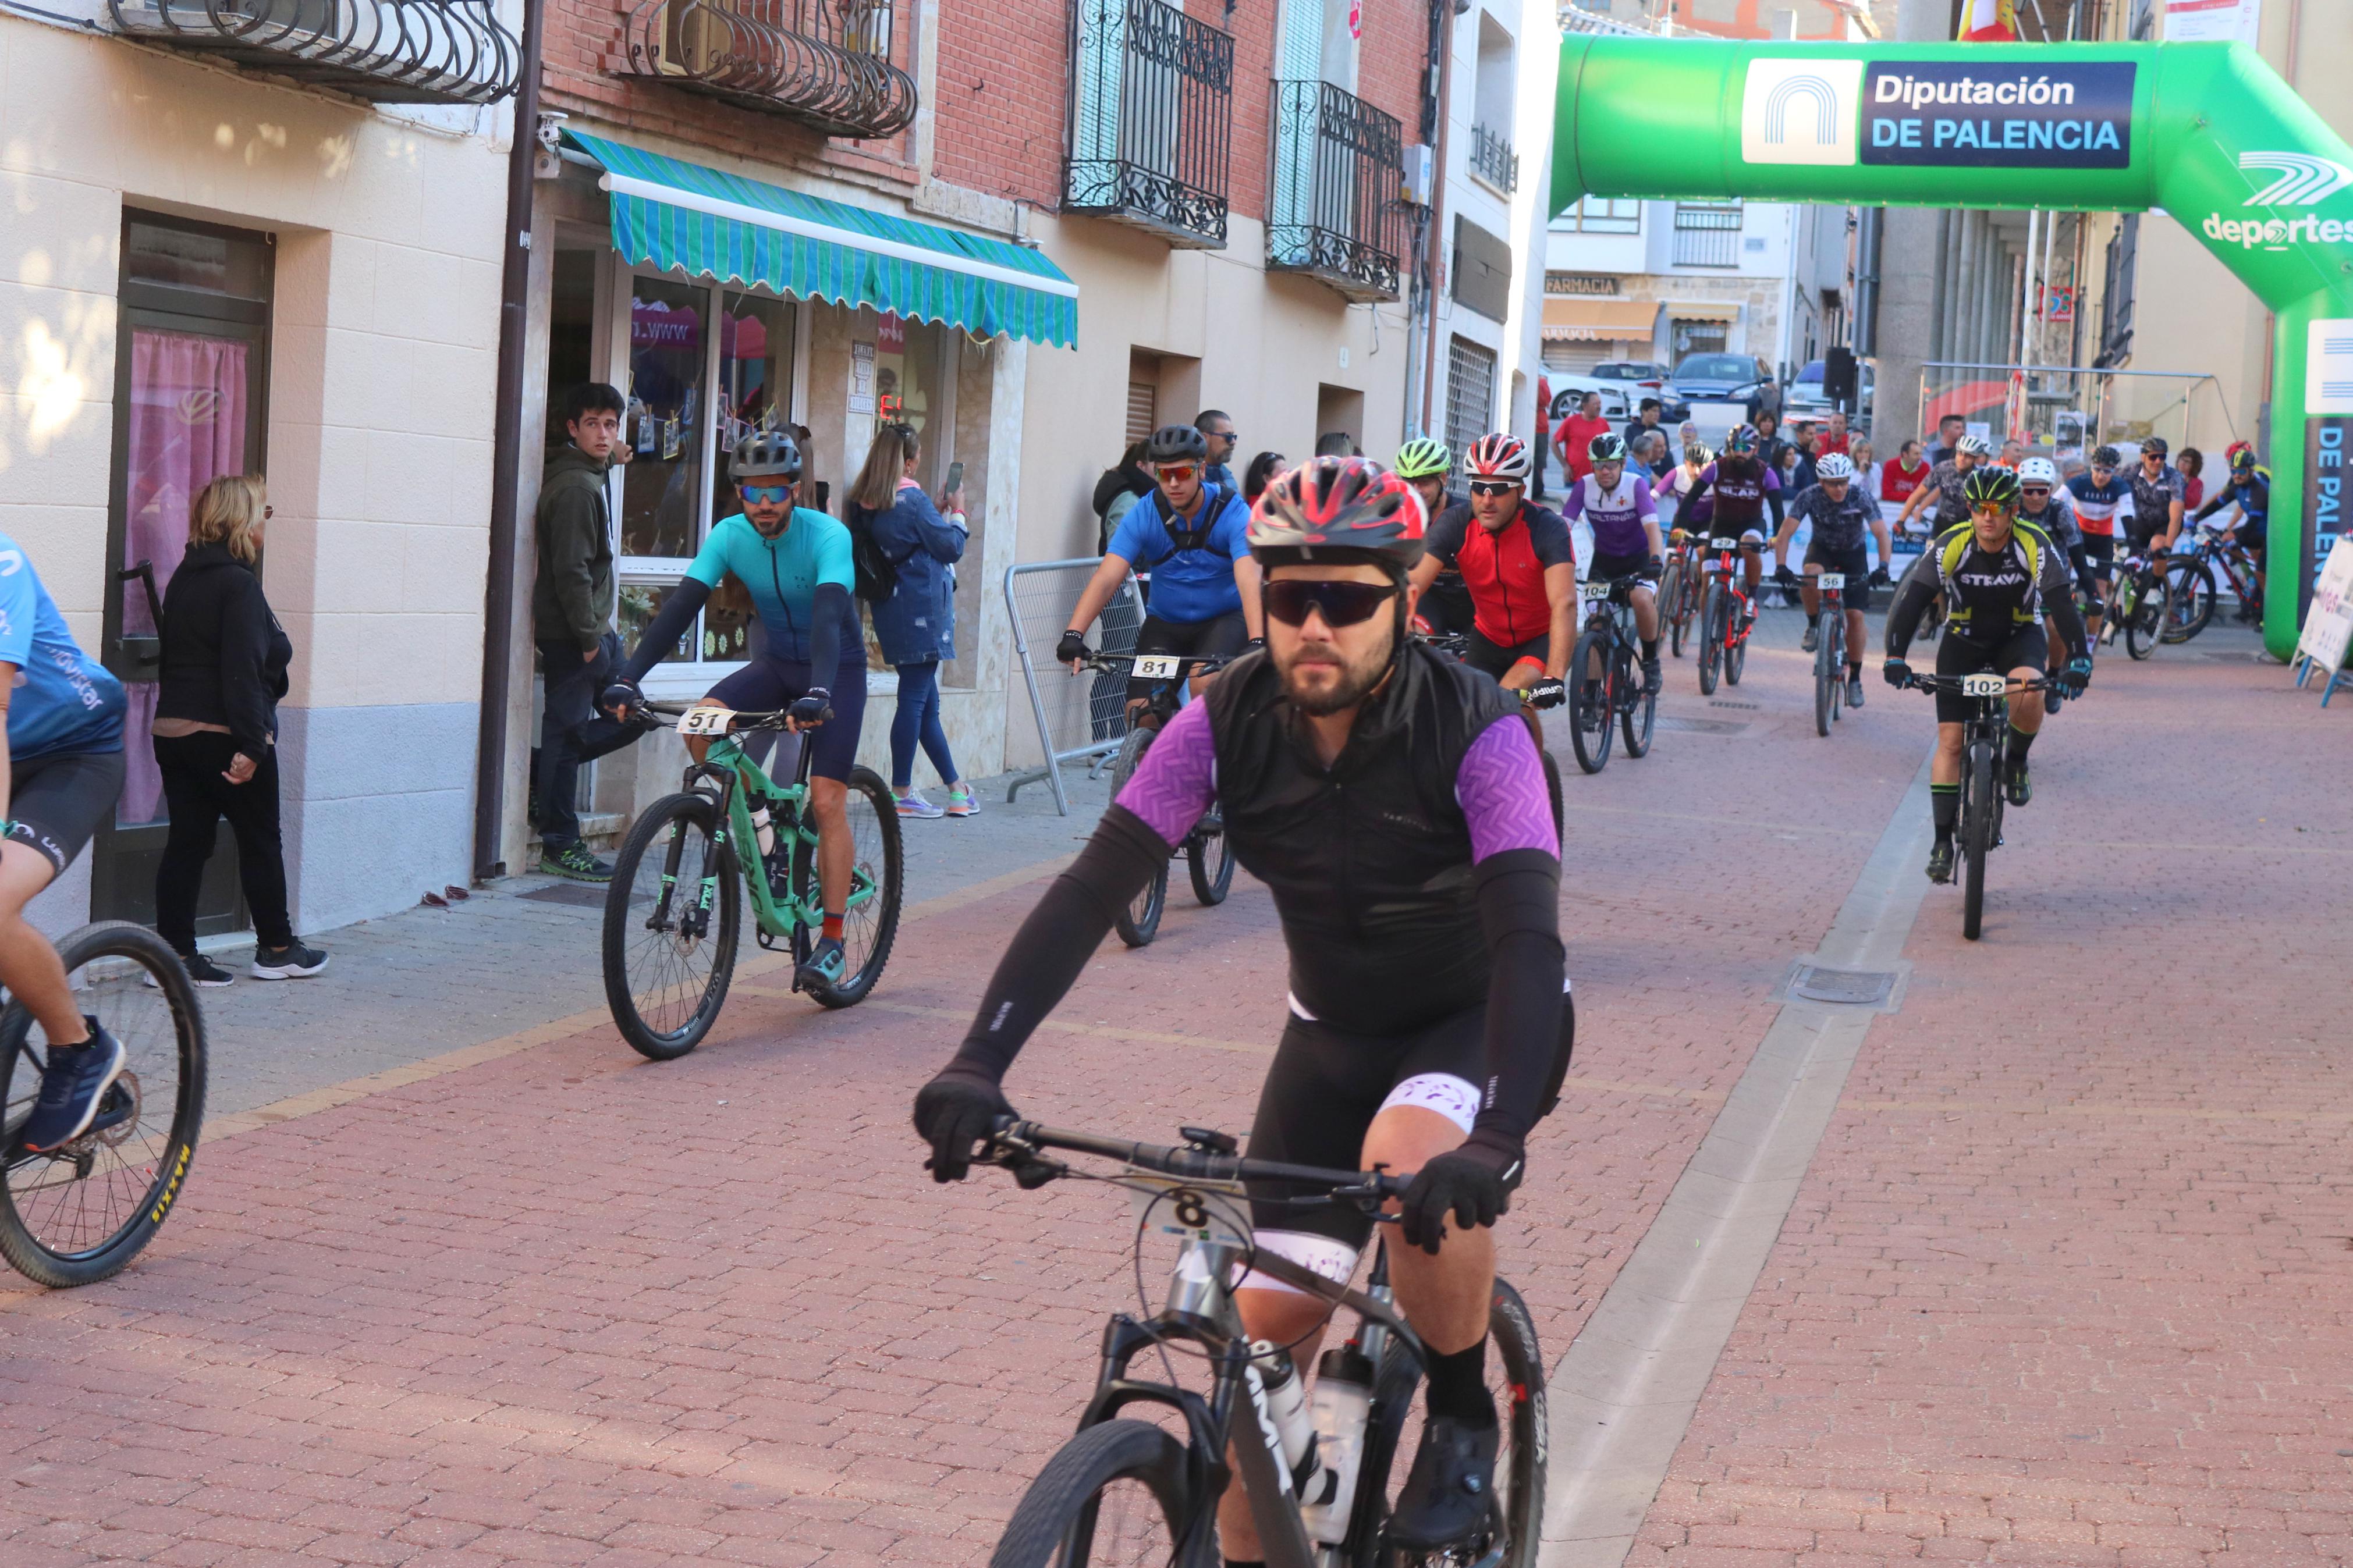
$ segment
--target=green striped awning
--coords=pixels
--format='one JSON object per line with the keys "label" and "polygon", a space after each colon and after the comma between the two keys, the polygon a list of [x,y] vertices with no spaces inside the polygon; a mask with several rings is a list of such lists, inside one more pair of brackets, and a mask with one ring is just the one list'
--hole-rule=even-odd
{"label": "green striped awning", "polygon": [[1005,334],[1059,347],[1075,344],[1078,287],[1043,254],[1013,244],[807,195],[569,130],[564,139],[605,167],[614,245],[631,263],[691,273],[914,319],[955,324],[984,338]]}

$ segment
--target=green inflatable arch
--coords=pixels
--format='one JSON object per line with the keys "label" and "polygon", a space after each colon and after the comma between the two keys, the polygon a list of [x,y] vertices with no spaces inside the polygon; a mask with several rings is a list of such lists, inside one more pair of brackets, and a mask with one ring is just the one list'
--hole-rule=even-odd
{"label": "green inflatable arch", "polygon": [[1563,46],[1550,198],[1556,215],[1585,196],[2114,211],[2161,208],[2186,226],[2277,316],[2271,444],[2274,499],[2269,533],[2274,585],[2294,562],[2300,594],[2269,594],[2263,635],[2274,655],[2290,655],[2312,584],[2313,540],[2351,526],[2343,510],[2346,448],[2353,443],[2353,153],[2254,52],[2236,43],[2034,46],[1770,44],[1573,36]]}

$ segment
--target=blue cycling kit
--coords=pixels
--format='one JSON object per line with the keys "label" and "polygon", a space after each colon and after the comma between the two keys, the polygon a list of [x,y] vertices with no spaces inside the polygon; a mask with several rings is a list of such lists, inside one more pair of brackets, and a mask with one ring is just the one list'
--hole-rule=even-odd
{"label": "blue cycling kit", "polygon": [[807,507],[794,509],[788,527],[774,541],[766,538],[740,512],[714,524],[685,576],[714,589],[731,571],[750,593],[757,616],[767,632],[769,658],[805,663],[810,660],[818,585],[836,584],[848,595],[854,586],[851,535],[843,522]]}
{"label": "blue cycling kit", "polygon": [[0,660],[16,666],[16,689],[7,711],[8,752],[14,762],[60,754],[121,752],[126,698],[120,681],[80,649],[26,554],[11,538],[0,534]]}
{"label": "blue cycling kit", "polygon": [[2072,500],[2073,510],[2083,533],[2101,538],[2115,534],[2115,517],[2132,495],[2131,482],[2121,474],[2114,474],[2105,484],[2099,484],[2087,470],[2066,480],[2064,487]]}
{"label": "blue cycling kit", "polygon": [[1196,623],[1240,613],[1242,605],[1232,571],[1235,559],[1249,553],[1246,537],[1249,512],[1240,497],[1219,486],[1206,489],[1201,510],[1189,524],[1179,519],[1173,532],[1167,500],[1156,489],[1128,510],[1110,542],[1108,552],[1151,574],[1149,605],[1152,615],[1165,621]]}

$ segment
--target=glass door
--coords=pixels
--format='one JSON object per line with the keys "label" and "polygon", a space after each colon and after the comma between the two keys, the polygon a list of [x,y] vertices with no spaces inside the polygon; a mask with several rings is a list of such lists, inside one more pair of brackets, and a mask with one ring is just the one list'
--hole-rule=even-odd
{"label": "glass door", "polygon": [[[155,871],[169,829],[152,743],[161,643],[154,612],[186,547],[190,505],[207,482],[223,474],[262,473],[271,254],[265,236],[131,212],[126,214],[120,296],[109,574],[101,660],[126,686],[125,780],[113,821],[97,836],[93,855],[93,914],[153,923]],[[241,929],[245,923],[233,845],[223,824],[223,841],[207,865],[197,914],[200,935]]]}

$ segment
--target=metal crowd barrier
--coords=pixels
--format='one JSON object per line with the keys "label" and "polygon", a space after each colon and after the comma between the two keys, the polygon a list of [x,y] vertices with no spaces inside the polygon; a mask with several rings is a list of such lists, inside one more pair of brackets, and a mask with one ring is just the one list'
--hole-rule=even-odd
{"label": "metal crowd barrier", "polygon": [[[1102,556],[1016,564],[1006,573],[1005,588],[1017,652],[1038,727],[1044,764],[1014,776],[1005,796],[1009,805],[1022,786],[1043,780],[1050,784],[1059,814],[1069,816],[1070,805],[1061,773],[1062,764],[1088,761],[1090,777],[1115,752],[1126,735],[1125,679],[1116,675],[1091,674],[1074,678],[1053,661],[1053,648],[1070,622],[1082,588],[1101,563]],[[1099,650],[1113,654],[1132,652],[1145,611],[1135,580],[1131,574],[1108,603],[1091,635]]]}

